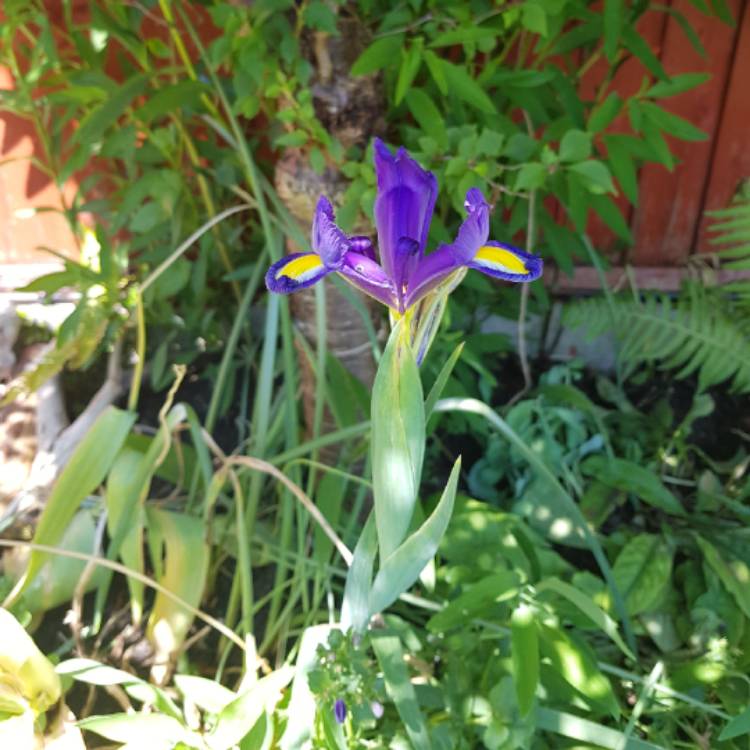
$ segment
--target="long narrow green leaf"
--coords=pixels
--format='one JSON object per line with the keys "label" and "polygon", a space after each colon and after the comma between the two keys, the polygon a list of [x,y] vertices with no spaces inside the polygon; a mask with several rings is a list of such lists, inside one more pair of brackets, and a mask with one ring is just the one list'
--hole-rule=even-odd
{"label": "long narrow green leaf", "polygon": [[374,517],[371,513],[362,531],[354,551],[352,562],[347,575],[341,618],[342,629],[346,630],[350,627],[357,632],[363,631],[366,627],[371,614],[369,604],[370,590],[377,547],[377,538]]}
{"label": "long narrow green leaf", "polygon": [[634,659],[635,657],[619,635],[616,622],[588,596],[580,590],[561,580],[553,577],[545,580],[537,586],[539,592],[550,590],[569,600],[609,637],[628,658]]}
{"label": "long narrow green leaf", "polygon": [[265,711],[272,712],[282,695],[282,691],[291,680],[294,672],[291,667],[282,667],[257,681],[253,687],[238,696],[224,707],[218,715],[215,727],[206,736],[207,746],[213,750],[226,750],[236,745],[247,735]]}
{"label": "long narrow green leaf", "polygon": [[[536,715],[537,725],[540,729],[558,734],[582,742],[590,743],[611,750],[616,750],[622,741],[623,733],[585,719],[575,715],[546,708],[538,708]],[[666,750],[665,748],[638,739],[628,738],[622,750]]]}
{"label": "long narrow green leaf", "polygon": [[[135,415],[110,406],[98,418],[76,448],[69,461],[57,479],[37,525],[33,541],[38,544],[53,546],[59,541],[82,501],[102,483],[135,420]],[[11,595],[13,599],[30,584],[48,558],[46,553],[33,551],[24,577]]]}
{"label": "long narrow green leaf", "polygon": [[414,533],[385,560],[375,578],[370,595],[370,614],[383,611],[415,582],[424,568],[435,554],[447,527],[452,513],[458,479],[460,473],[461,461],[459,456],[454,465],[439,502],[432,514]]}
{"label": "long narrow green leaf", "polygon": [[431,750],[432,747],[424,718],[418,705],[414,688],[410,681],[400,640],[397,636],[388,631],[372,631],[371,642],[379,664],[382,670],[387,693],[394,703],[413,745],[416,750]]}
{"label": "long narrow green leaf", "polygon": [[[164,540],[165,556],[164,572],[159,583],[193,607],[198,608],[202,599],[207,576],[211,550],[205,541],[205,528],[201,520],[178,513],[148,507],[148,521],[149,531],[155,530]],[[192,615],[172,599],[158,591],[148,623],[147,636],[156,648],[156,661],[170,659],[182,644],[187,634],[193,619]]]}
{"label": "long narrow green leaf", "polygon": [[514,611],[511,618],[511,633],[512,659],[516,692],[520,712],[523,717],[528,713],[533,705],[535,694],[539,679],[539,650],[538,635],[533,610],[527,604],[520,604]]}
{"label": "long narrow green leaf", "polygon": [[371,441],[374,506],[381,560],[386,560],[404,539],[412,518],[419,488],[424,453],[425,437],[424,402],[419,371],[407,338],[408,331],[403,318],[394,326],[379,366],[373,386],[371,406],[372,436]]}
{"label": "long narrow green leaf", "polygon": [[726,725],[719,736],[719,741],[726,741],[750,733],[750,707],[740,714],[732,718]]}
{"label": "long narrow green leaf", "polygon": [[436,404],[435,411],[461,411],[478,414],[486,419],[522,453],[538,474],[544,478],[558,495],[560,500],[567,509],[570,516],[574,518],[599,566],[612,594],[614,603],[622,623],[626,641],[632,653],[637,654],[637,649],[632,627],[623,597],[615,582],[610,565],[598,539],[591,529],[577,504],[570,496],[544,462],[510,427],[503,419],[485,404],[475,399],[450,398],[440,401]]}
{"label": "long narrow green leaf", "polygon": [[296,673],[292,684],[290,701],[287,711],[288,719],[285,731],[279,743],[280,750],[301,750],[310,746],[315,720],[317,702],[310,689],[308,682],[308,673],[318,666],[317,648],[327,642],[333,626],[326,624],[309,627],[302,633],[296,664]]}
{"label": "long narrow green leaf", "polygon": [[464,342],[460,342],[455,348],[449,357],[443,365],[425,401],[425,420],[428,420],[441,396],[447,382],[464,348]]}

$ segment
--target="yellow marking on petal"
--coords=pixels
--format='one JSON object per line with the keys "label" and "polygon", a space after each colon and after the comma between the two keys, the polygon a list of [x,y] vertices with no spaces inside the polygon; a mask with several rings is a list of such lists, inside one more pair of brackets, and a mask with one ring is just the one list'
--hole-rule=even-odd
{"label": "yellow marking on petal", "polygon": [[311,253],[296,258],[280,268],[276,275],[277,280],[282,276],[286,276],[294,280],[300,280],[311,271],[317,270],[323,266],[321,259],[317,254]]}
{"label": "yellow marking on petal", "polygon": [[504,271],[524,275],[528,275],[529,271],[522,260],[511,251],[504,248],[488,245],[480,248],[476,254],[474,260],[483,263],[494,266],[501,266]]}

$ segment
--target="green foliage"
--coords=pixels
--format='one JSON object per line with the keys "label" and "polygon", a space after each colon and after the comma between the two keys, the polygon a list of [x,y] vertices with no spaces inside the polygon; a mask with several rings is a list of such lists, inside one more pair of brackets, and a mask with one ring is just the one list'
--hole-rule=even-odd
{"label": "green foliage", "polygon": [[[713,235],[710,239],[711,244],[717,247],[717,252],[724,268],[740,271],[750,269],[750,196],[749,187],[746,183],[740,190],[735,200],[727,208],[706,213],[711,220],[710,229]],[[746,318],[750,307],[750,285],[745,281],[736,281],[724,285],[724,291],[737,299],[744,318]]]}
{"label": "green foliage", "polygon": [[[340,35],[343,14],[355,14],[370,41],[350,67],[351,77],[377,74],[385,92],[388,140],[403,144],[448,187],[436,208],[430,247],[449,240],[467,188],[479,185],[495,205],[493,234],[506,241],[528,232],[537,250],[567,272],[586,251],[581,235],[592,210],[626,243],[631,234],[614,196],[638,202],[638,167],[649,162],[674,167],[667,136],[692,141],[706,136],[660,102],[706,81],[699,71],[668,76],[637,28],[650,4],[619,2],[392,2],[203,3],[220,34],[204,45],[184,4],[133,5],[97,0],[85,25],[67,15],[55,30],[40,3],[7,2],[0,34],[0,61],[12,71],[17,88],[4,94],[3,107],[32,121],[42,144],[34,160],[58,184],[78,175],[80,192],[63,210],[83,242],[82,212],[97,217],[83,259],[29,287],[50,295],[69,285],[82,294],[45,364],[10,390],[30,389],[65,366],[82,368],[115,342],[138,354],[128,410],[96,427],[58,480],[34,541],[61,546],[64,527],[82,502],[109,516],[101,557],[91,562],[127,574],[133,620],[169,626],[160,656],[180,659],[173,690],[92,661],[74,660],[57,668],[66,681],[113,687],[139,710],[82,717],[81,727],[118,743],[216,748],[407,746],[446,748],[673,748],[697,741],[739,750],[747,740],[748,548],[745,529],[750,512],[745,450],[722,462],[695,440],[695,426],[715,409],[704,392],[677,416],[667,396],[645,406],[621,386],[641,363],[697,374],[702,389],[731,378],[735,390],[747,391],[750,374],[743,317],[708,293],[583,303],[570,307],[568,320],[618,335],[623,375],[618,386],[602,377],[583,392],[576,366],[550,368],[538,389],[499,415],[494,404],[510,385],[496,363],[505,338],[478,332],[483,315],[513,308],[485,279],[472,278],[446,311],[448,330],[420,373],[397,327],[383,354],[372,406],[373,433],[368,462],[366,392],[321,345],[315,353],[294,335],[286,302],[275,298],[258,305],[262,272],[282,251],[282,235],[306,242],[271,186],[272,160],[292,149],[318,173],[335,168],[350,180],[338,216],[349,229],[371,209],[375,183],[370,154],[344,145],[319,121],[316,43]],[[206,413],[166,399],[153,436],[131,430],[144,372],[156,392],[170,384],[173,362],[190,364],[211,383]],[[315,369],[317,417],[310,436],[300,427],[295,342]],[[720,215],[719,238],[738,265],[746,263],[746,212],[740,203]],[[111,575],[96,576],[95,615],[75,643],[105,648],[102,624]],[[194,617],[212,626],[226,641],[179,653]],[[418,361],[426,351],[445,304],[439,297],[419,313],[425,335],[414,343]],[[644,85],[626,99],[613,89],[615,74],[625,63],[640,66]],[[287,667],[258,674],[252,634],[262,637],[258,651],[280,663],[299,653],[293,688]],[[276,486],[242,461],[244,453],[267,458],[292,483]],[[342,544],[314,529],[293,488],[312,500]],[[604,76],[590,97],[582,97],[581,79],[596,65]],[[650,8],[673,15],[700,52],[700,38],[675,7]],[[226,642],[245,649],[243,678],[230,682],[237,670]],[[359,468],[372,473],[376,509],[365,525],[368,485]],[[326,342],[323,291],[317,301],[318,342]],[[35,551],[27,579],[43,577],[43,552]],[[214,429],[229,407],[237,435]],[[693,4],[726,20],[725,2]],[[141,34],[147,18],[166,31],[163,38]],[[321,437],[321,418],[329,410],[338,429]],[[346,634],[331,623],[343,597]],[[339,451],[334,467],[319,452],[332,445]],[[348,574],[337,554],[355,548]],[[348,708],[342,725],[333,711],[338,699]],[[373,350],[379,354],[378,329],[369,320]],[[469,470],[459,476],[458,444]],[[422,379],[435,385],[423,403]]]}
{"label": "green foliage", "polygon": [[618,357],[625,376],[643,363],[653,363],[664,369],[674,370],[677,378],[685,378],[696,373],[701,389],[730,380],[730,389],[740,392],[750,391],[750,353],[742,320],[728,313],[717,294],[694,285],[674,300],[665,295],[643,295],[642,299],[623,298],[614,299],[594,298],[573,302],[565,309],[565,324],[574,328],[585,327],[588,337],[594,337],[612,331],[618,343]]}

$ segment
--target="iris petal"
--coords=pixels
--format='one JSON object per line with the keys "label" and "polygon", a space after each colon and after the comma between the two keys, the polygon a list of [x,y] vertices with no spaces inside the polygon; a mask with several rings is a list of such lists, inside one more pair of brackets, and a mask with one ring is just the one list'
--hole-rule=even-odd
{"label": "iris petal", "polygon": [[530,282],[540,277],[544,263],[540,257],[526,252],[514,246],[494,241],[489,241],[480,247],[471,261],[467,263],[468,267],[482,272],[493,277],[516,282]]}
{"label": "iris petal", "polygon": [[420,255],[424,250],[437,193],[437,181],[433,174],[425,170],[401,147],[394,156],[381,140],[375,139],[374,150],[378,192],[374,210],[377,229],[380,256],[383,268],[390,278],[397,279],[403,275],[399,264],[407,259],[398,253],[398,245],[400,238],[409,238],[417,242]]}
{"label": "iris petal", "polygon": [[463,265],[457,259],[450,246],[441,245],[433,252],[421,259],[409,280],[404,308],[409,308],[448,278],[454,272]]}
{"label": "iris petal", "polygon": [[265,277],[265,282],[268,289],[274,293],[287,294],[308,287],[315,283],[332,271],[325,266],[318,253],[295,253],[284,257],[272,265],[268,270]]}
{"label": "iris petal", "polygon": [[398,309],[398,302],[395,288],[391,280],[379,264],[366,255],[352,251],[350,251],[345,255],[343,264],[338,270],[347,280],[362,291],[379,301],[394,309]]}
{"label": "iris petal", "polygon": [[467,217],[462,224],[454,241],[450,246],[458,261],[463,264],[469,263],[474,257],[477,251],[487,242],[489,234],[489,212],[490,208],[479,189],[473,187],[467,193],[464,205],[467,211]]}
{"label": "iris petal", "polygon": [[311,243],[314,251],[319,254],[326,267],[335,270],[341,265],[344,255],[351,246],[350,240],[342,230],[336,225],[333,208],[329,200],[322,195],[318,201],[313,220]]}

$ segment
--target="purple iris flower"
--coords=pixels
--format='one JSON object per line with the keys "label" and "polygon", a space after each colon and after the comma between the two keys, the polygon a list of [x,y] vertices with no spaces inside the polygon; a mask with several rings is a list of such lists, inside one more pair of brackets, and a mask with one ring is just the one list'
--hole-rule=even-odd
{"label": "purple iris flower", "polygon": [[345,702],[341,699],[337,699],[334,704],[334,715],[336,720],[339,724],[343,724],[346,718],[347,711]]}
{"label": "purple iris flower", "polygon": [[381,140],[376,139],[374,145],[377,193],[374,211],[378,238],[379,263],[371,241],[366,237],[346,235],[336,224],[332,204],[322,195],[317,205],[312,228],[311,252],[291,254],[274,263],[265,276],[267,288],[273,292],[287,294],[312,285],[331,273],[337,272],[356,287],[401,314],[421,300],[460,268],[467,267],[500,279],[517,282],[532,282],[542,274],[542,259],[510,245],[489,240],[489,206],[478,188],[467,191],[465,205],[467,215],[452,243],[441,245],[431,253],[425,254],[428,231],[437,195],[437,181],[433,174],[425,170],[401,147],[394,156]]}

